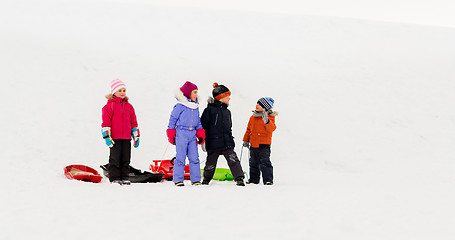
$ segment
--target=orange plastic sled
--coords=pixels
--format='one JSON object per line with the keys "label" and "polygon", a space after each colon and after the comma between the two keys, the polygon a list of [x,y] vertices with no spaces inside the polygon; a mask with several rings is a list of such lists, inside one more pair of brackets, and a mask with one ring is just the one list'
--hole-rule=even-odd
{"label": "orange plastic sled", "polygon": [[73,179],[87,182],[91,182],[98,183],[101,181],[102,177],[96,170],[90,167],[83,165],[69,165],[64,168],[64,172],[65,176],[69,179]]}

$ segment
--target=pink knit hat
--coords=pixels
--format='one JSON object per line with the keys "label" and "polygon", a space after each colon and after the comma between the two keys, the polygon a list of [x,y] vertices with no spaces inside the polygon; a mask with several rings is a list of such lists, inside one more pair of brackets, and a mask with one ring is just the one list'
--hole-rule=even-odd
{"label": "pink knit hat", "polygon": [[185,96],[190,99],[191,93],[193,90],[197,90],[199,88],[196,85],[188,81],[180,88],[180,89],[184,95]]}
{"label": "pink knit hat", "polygon": [[126,86],[121,80],[117,79],[116,79],[111,82],[111,94],[113,94],[122,88],[125,88],[126,90]]}

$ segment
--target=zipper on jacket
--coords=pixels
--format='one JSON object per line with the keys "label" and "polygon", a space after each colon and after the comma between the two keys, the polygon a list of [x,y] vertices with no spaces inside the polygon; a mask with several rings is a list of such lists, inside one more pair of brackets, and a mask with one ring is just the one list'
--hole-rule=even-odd
{"label": "zipper on jacket", "polygon": [[216,126],[218,118],[218,114],[216,114],[216,118],[214,126],[215,125]]}
{"label": "zipper on jacket", "polygon": [[121,135],[123,139],[124,133],[124,116],[123,111],[124,113],[123,106],[123,101],[122,99],[120,103],[121,103],[122,114],[121,115],[122,122],[121,123],[122,135]]}
{"label": "zipper on jacket", "polygon": [[227,144],[225,136],[226,132],[225,127],[224,118],[222,108],[221,111],[220,110],[222,125],[221,123],[222,129],[222,136],[224,144],[225,148]]}

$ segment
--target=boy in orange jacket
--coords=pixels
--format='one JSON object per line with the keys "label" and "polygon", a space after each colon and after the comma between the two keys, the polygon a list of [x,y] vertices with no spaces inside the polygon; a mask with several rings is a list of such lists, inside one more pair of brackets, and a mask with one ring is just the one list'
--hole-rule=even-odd
{"label": "boy in orange jacket", "polygon": [[250,170],[250,178],[246,184],[259,184],[261,171],[264,185],[273,185],[273,167],[270,160],[272,136],[274,130],[276,129],[275,118],[279,113],[272,111],[274,101],[271,97],[263,97],[258,100],[255,110],[249,120],[243,140],[243,146],[249,148],[250,148],[250,158],[249,162]]}

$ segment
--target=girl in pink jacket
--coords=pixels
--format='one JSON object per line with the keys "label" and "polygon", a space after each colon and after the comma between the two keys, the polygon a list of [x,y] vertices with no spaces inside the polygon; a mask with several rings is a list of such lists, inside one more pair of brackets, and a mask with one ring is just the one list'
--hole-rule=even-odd
{"label": "girl in pink jacket", "polygon": [[128,97],[126,95],[126,86],[121,80],[117,79],[111,82],[111,93],[106,96],[108,100],[107,104],[102,109],[102,134],[107,146],[110,148],[109,164],[108,165],[109,179],[111,183],[123,184],[128,185],[132,183],[129,180],[129,167],[131,155],[131,139],[133,138],[135,148],[139,147],[139,142],[140,134],[134,108],[128,101]]}

